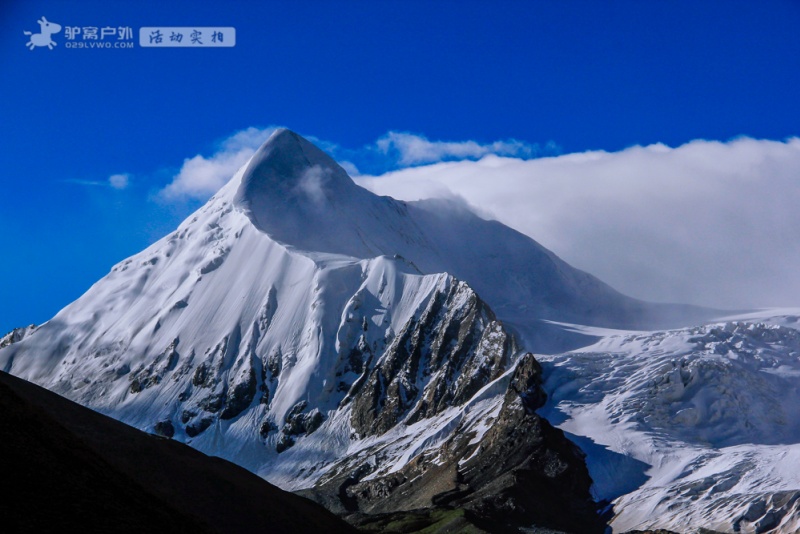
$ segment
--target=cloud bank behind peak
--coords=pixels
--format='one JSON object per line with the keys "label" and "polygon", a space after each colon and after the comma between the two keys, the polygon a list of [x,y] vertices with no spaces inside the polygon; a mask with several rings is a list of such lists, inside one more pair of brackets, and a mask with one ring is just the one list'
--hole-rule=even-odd
{"label": "cloud bank behind peak", "polygon": [[407,200],[455,194],[500,221],[536,239],[570,263],[596,275],[630,296],[662,302],[682,302],[726,308],[762,306],[798,306],[800,297],[800,138],[777,141],[740,138],[727,142],[697,140],[672,149],[664,145],[636,146],[615,153],[596,151],[529,160],[489,155],[477,161],[451,162],[398,170],[379,176],[359,176],[357,182],[377,193]]}

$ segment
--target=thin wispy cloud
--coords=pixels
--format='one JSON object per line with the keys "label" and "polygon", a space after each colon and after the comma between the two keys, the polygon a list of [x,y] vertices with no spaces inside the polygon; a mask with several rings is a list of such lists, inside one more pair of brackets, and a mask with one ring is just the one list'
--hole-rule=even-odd
{"label": "thin wispy cloud", "polygon": [[551,140],[544,144],[530,143],[514,139],[500,140],[484,143],[473,140],[454,140],[450,141],[432,140],[423,135],[406,132],[390,131],[374,141],[357,148],[348,148],[332,142],[312,137],[308,138],[329,154],[352,176],[367,174],[373,175],[404,168],[450,161],[476,160],[488,155],[493,155],[523,159],[529,159],[560,154],[560,147]]}
{"label": "thin wispy cloud", "polygon": [[460,141],[432,141],[421,135],[402,132],[390,131],[375,143],[376,148],[383,154],[395,158],[398,166],[411,166],[446,161],[470,159],[477,159],[490,154],[527,159],[547,154],[551,155],[557,152],[558,148],[555,144],[549,143],[543,147],[537,144],[532,144],[513,139],[496,141],[484,144],[472,140]]}
{"label": "thin wispy cloud", "polygon": [[127,189],[130,184],[130,174],[113,174],[106,181],[75,179],[64,179],[63,182],[92,187],[106,187],[118,190]]}

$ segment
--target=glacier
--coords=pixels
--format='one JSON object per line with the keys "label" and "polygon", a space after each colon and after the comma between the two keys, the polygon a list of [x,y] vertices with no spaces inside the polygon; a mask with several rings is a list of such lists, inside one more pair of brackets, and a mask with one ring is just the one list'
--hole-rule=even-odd
{"label": "glacier", "polygon": [[541,357],[550,401],[540,413],[567,433],[586,453],[596,499],[610,502],[615,513],[610,523],[614,532],[660,528],[681,532],[701,527],[719,532],[797,532],[800,528],[800,333],[800,309],[770,309],[726,317],[702,326],[664,331],[594,331],[603,337],[595,344],[561,354]]}

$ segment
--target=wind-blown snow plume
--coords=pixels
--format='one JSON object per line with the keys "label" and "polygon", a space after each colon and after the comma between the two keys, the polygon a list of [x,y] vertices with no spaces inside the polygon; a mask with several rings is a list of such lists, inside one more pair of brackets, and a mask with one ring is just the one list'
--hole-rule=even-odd
{"label": "wind-blown snow plume", "polygon": [[315,205],[321,206],[324,201],[325,196],[324,189],[324,183],[328,176],[328,171],[318,166],[306,170],[298,183],[299,189],[309,197]]}

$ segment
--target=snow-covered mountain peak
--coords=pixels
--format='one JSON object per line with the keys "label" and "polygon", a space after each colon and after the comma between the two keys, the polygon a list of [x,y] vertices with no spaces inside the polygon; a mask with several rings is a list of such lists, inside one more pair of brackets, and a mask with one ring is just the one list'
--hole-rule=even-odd
{"label": "snow-covered mountain peak", "polygon": [[244,207],[255,208],[261,202],[267,200],[291,202],[301,204],[309,202],[316,205],[332,201],[334,195],[350,193],[356,186],[341,167],[325,153],[301,136],[287,129],[277,129],[257,151],[246,167],[236,196],[237,203]]}
{"label": "snow-covered mountain peak", "polygon": [[372,248],[364,249],[363,240],[353,235],[366,233],[361,227],[359,210],[375,201],[375,197],[355,184],[343,168],[321,150],[299,135],[287,129],[279,129],[259,148],[242,173],[233,197],[234,204],[246,214],[256,228],[280,242],[303,250],[336,253],[362,257],[372,257],[377,251]]}

